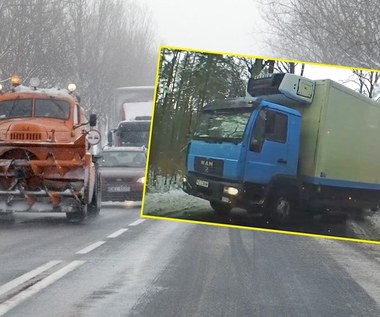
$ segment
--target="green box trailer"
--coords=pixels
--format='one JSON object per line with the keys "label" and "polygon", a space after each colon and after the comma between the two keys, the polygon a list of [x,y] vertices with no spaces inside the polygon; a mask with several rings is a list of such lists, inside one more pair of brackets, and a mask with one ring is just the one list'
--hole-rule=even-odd
{"label": "green box trailer", "polygon": [[303,176],[313,178],[323,184],[333,184],[337,182],[345,182],[346,186],[362,188],[371,187],[380,183],[380,104],[369,98],[338,83],[331,80],[316,80],[314,98],[311,104],[296,107],[302,116],[299,164],[299,174]]}

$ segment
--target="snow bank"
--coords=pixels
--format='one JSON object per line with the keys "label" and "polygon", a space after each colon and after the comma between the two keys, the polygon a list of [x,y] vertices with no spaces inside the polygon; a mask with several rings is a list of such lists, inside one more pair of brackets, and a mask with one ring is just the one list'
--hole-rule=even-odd
{"label": "snow bank", "polygon": [[153,215],[162,214],[166,214],[171,212],[180,211],[191,209],[205,208],[209,208],[209,205],[208,201],[189,195],[185,193],[180,189],[176,189],[166,192],[146,193],[144,203],[144,207],[143,213]]}
{"label": "snow bank", "polygon": [[[183,192],[182,189],[173,189],[166,192],[162,192],[146,193],[145,197],[143,213],[147,215],[156,215],[169,216],[170,213],[179,212],[189,210],[193,210],[206,209],[210,208],[208,201],[189,195]],[[365,218],[365,223],[369,224],[372,229],[376,232],[380,232],[380,210],[366,215]],[[361,234],[364,232],[360,231],[358,232]],[[359,229],[361,228],[362,224],[361,224]]]}
{"label": "snow bank", "polygon": [[375,228],[377,228],[378,232],[380,232],[380,211],[375,212],[372,216],[368,217],[368,219]]}

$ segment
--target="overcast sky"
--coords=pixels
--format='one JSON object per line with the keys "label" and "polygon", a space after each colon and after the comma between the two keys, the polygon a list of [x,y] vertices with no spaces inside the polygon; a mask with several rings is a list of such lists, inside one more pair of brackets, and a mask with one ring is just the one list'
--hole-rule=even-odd
{"label": "overcast sky", "polygon": [[264,35],[261,31],[263,22],[256,6],[255,0],[238,0],[234,1],[228,0],[143,0],[153,13],[153,17],[157,25],[157,32],[159,35],[159,44],[163,45],[231,53],[250,55],[261,55],[266,53],[262,47]]}
{"label": "overcast sky", "polygon": [[[265,37],[269,36],[268,27],[259,14],[260,7],[255,0],[139,0],[145,3],[152,13],[156,28],[158,40],[158,45],[172,46],[191,49],[212,51],[242,55],[270,57],[275,55],[266,44]],[[348,79],[352,73],[350,69],[339,68],[332,66],[314,66],[306,65],[304,76],[313,79],[324,79],[329,78],[342,83]],[[354,85],[347,85],[355,89]]]}

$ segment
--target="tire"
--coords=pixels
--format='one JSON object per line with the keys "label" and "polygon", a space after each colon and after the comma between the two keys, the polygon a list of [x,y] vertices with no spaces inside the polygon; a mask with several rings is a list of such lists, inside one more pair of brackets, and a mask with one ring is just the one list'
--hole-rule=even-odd
{"label": "tire", "polygon": [[292,197],[289,192],[280,190],[274,192],[270,199],[268,211],[269,213],[270,219],[278,223],[284,224],[290,222],[294,218],[295,208],[295,201]]}
{"label": "tire", "polygon": [[0,224],[11,224],[15,223],[15,216],[13,212],[8,212],[4,213],[1,213],[0,216]]}
{"label": "tire", "polygon": [[87,205],[85,205],[77,207],[78,210],[74,212],[70,212],[66,213],[66,219],[70,222],[75,223],[79,223],[84,221],[87,215]]}
{"label": "tire", "polygon": [[228,215],[230,212],[232,208],[230,204],[217,201],[210,201],[210,205],[214,211],[217,215]]}
{"label": "tire", "polygon": [[101,208],[101,203],[102,199],[100,181],[100,176],[98,175],[96,183],[94,187],[94,191],[93,195],[92,200],[88,205],[87,209],[88,213],[88,215],[92,217],[96,217],[100,212]]}

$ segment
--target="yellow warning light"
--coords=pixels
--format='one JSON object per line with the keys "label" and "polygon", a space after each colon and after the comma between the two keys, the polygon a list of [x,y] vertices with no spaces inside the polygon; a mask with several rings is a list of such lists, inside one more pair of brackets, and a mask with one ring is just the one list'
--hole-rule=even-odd
{"label": "yellow warning light", "polygon": [[11,82],[12,86],[16,86],[15,87],[20,85],[21,81],[19,76],[17,75],[13,75],[11,78]]}

